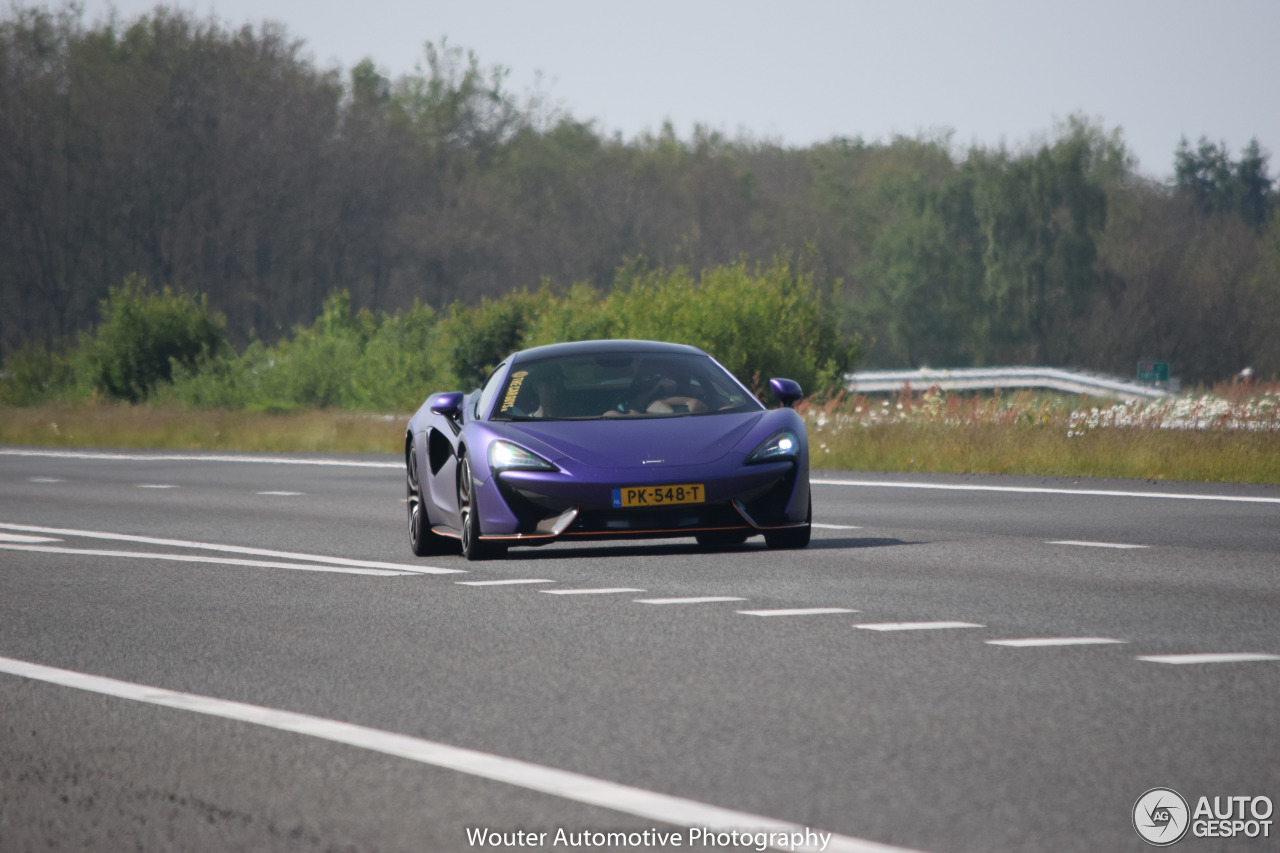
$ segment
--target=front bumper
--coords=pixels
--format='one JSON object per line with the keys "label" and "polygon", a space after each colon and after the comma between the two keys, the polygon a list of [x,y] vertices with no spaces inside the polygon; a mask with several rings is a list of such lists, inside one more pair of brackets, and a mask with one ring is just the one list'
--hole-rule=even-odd
{"label": "front bumper", "polygon": [[[742,466],[727,474],[722,466],[684,466],[656,469],[607,469],[584,474],[567,471],[504,471],[492,477],[483,487],[489,499],[482,501],[482,538],[540,544],[558,539],[643,538],[690,536],[707,532],[759,532],[803,525],[808,515],[809,489],[807,472],[794,459]],[[705,486],[705,502],[621,509],[614,506],[613,493],[617,488],[695,483]]]}

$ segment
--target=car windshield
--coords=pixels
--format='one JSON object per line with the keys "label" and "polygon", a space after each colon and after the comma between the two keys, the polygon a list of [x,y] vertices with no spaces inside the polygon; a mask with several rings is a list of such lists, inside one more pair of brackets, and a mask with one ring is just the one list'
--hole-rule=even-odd
{"label": "car windshield", "polygon": [[763,406],[719,365],[706,355],[633,352],[602,353],[556,357],[516,364],[498,395],[492,420],[625,418],[686,416],[757,410]]}

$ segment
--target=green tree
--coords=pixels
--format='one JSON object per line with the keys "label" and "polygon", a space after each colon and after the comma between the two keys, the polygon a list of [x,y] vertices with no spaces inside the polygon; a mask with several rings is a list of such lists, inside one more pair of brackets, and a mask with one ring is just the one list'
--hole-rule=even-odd
{"label": "green tree", "polygon": [[1261,231],[1273,208],[1272,187],[1274,182],[1268,175],[1269,155],[1264,154],[1256,138],[1251,141],[1239,161],[1232,163],[1226,143],[1216,145],[1202,137],[1196,149],[1192,149],[1184,136],[1175,154],[1175,180],[1178,193],[1189,200],[1206,216],[1236,214],[1255,230]]}
{"label": "green tree", "polygon": [[1016,158],[1003,151],[973,151],[966,166],[973,171],[974,209],[984,246],[984,294],[988,309],[993,358],[1054,365],[1064,364],[1072,356],[1074,327],[1090,307],[1099,277],[1096,267],[1097,241],[1106,226],[1107,193],[1091,171],[1096,158],[1090,137],[1077,126],[1050,146]]}

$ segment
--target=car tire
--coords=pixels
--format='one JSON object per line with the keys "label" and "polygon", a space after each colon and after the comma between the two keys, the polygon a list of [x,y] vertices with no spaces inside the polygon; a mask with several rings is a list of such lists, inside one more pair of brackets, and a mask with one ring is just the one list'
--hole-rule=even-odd
{"label": "car tire", "polygon": [[804,526],[766,532],[765,537],[766,546],[772,549],[791,550],[803,549],[809,544],[811,537],[811,527],[812,509],[811,504],[805,520]]}
{"label": "car tire", "polygon": [[436,555],[447,552],[452,544],[451,540],[436,533],[431,529],[430,522],[424,507],[417,454],[410,443],[406,449],[406,480],[409,539],[412,552],[418,557]]}
{"label": "car tire", "polygon": [[698,544],[704,548],[710,549],[729,548],[739,546],[746,542],[750,534],[746,532],[729,532],[714,531],[710,532],[697,534],[695,538]]}
{"label": "car tire", "polygon": [[460,518],[461,546],[463,556],[470,561],[484,560],[502,556],[506,550],[505,546],[496,543],[484,541],[481,537],[480,518],[474,477],[469,459],[465,454],[459,460],[458,471],[458,502]]}

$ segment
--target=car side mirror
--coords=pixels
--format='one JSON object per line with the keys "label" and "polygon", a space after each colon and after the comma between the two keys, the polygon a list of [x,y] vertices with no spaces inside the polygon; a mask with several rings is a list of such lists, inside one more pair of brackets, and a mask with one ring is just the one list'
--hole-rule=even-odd
{"label": "car side mirror", "polygon": [[792,408],[804,395],[800,385],[793,380],[782,378],[771,378],[769,384],[774,396],[783,407]]}
{"label": "car side mirror", "polygon": [[460,416],[464,397],[464,393],[455,391],[435,394],[428,401],[428,407],[433,413],[455,419]]}

